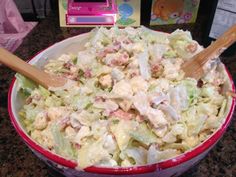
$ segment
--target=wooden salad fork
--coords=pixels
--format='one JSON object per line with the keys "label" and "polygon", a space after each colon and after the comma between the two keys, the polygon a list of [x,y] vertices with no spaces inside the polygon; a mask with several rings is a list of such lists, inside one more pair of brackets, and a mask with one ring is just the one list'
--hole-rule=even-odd
{"label": "wooden salad fork", "polygon": [[189,60],[182,65],[182,69],[185,73],[185,76],[194,78],[198,80],[199,79],[204,75],[204,72],[203,67],[206,62],[212,59],[216,58],[227,48],[233,44],[236,40],[236,24],[231,27],[222,35],[215,41],[210,44],[207,48],[203,50],[199,53],[194,56],[193,57],[193,58]]}
{"label": "wooden salad fork", "polygon": [[0,63],[1,63],[7,66],[13,70],[32,80],[42,86],[46,88],[53,87],[61,87],[65,85],[67,81],[67,79],[54,75],[49,74],[29,64],[10,52],[3,48],[0,48]]}

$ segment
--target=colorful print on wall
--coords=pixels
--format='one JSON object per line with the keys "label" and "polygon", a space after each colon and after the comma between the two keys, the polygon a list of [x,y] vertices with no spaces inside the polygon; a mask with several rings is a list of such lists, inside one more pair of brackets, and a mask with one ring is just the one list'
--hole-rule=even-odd
{"label": "colorful print on wall", "polygon": [[199,6],[200,0],[153,0],[152,5],[152,7],[150,25],[154,25],[173,24],[190,23],[194,23],[196,20]]}
{"label": "colorful print on wall", "polygon": [[140,26],[140,17],[141,1],[139,0],[117,0],[118,11],[118,15],[116,24],[119,26]]}

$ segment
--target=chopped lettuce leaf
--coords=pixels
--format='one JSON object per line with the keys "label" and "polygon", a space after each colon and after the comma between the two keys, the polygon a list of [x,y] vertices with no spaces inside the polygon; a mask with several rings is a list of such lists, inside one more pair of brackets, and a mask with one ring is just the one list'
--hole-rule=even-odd
{"label": "chopped lettuce leaf", "polygon": [[24,96],[29,96],[32,92],[37,86],[34,82],[20,74],[17,73],[15,76],[16,76],[17,82],[19,84],[19,88],[21,88],[22,89],[24,94],[26,95]]}
{"label": "chopped lettuce leaf", "polygon": [[111,155],[106,147],[106,139],[107,135],[105,135],[101,137],[96,141],[92,141],[89,143],[87,143],[81,147],[78,151],[78,163],[79,167],[84,168],[93,165],[100,165],[109,164],[109,166],[116,166],[117,164],[117,162],[112,159],[112,153]]}
{"label": "chopped lettuce leaf", "polygon": [[119,148],[121,151],[125,149],[128,145],[131,138],[130,132],[136,131],[137,129],[138,123],[134,121],[122,120],[120,120],[118,124],[113,124],[110,126],[111,130],[111,131],[115,137]]}
{"label": "chopped lettuce leaf", "polygon": [[188,100],[189,104],[195,103],[195,101],[198,97],[200,93],[200,91],[198,87],[197,86],[197,81],[193,79],[186,79],[182,81],[181,84],[183,84],[186,88],[188,96]]}
{"label": "chopped lettuce leaf", "polygon": [[148,60],[149,60],[147,48],[146,50],[145,48],[143,52],[139,54],[138,59],[139,66],[140,72],[142,77],[147,80],[151,78],[150,66],[149,65]]}
{"label": "chopped lettuce leaf", "polygon": [[55,124],[51,126],[51,132],[53,136],[54,142],[55,140],[55,148],[54,146],[56,153],[57,153],[62,155],[68,158],[70,158],[75,159],[76,155],[76,153],[68,139],[67,140],[61,131],[60,131],[58,126]]}
{"label": "chopped lettuce leaf", "polygon": [[50,91],[49,91],[43,87],[41,86],[40,85],[38,89],[40,94],[40,95],[44,97],[45,98],[49,97],[50,95]]}
{"label": "chopped lettuce leaf", "polygon": [[176,54],[175,50],[170,49],[166,51],[163,55],[164,58],[176,58],[177,56],[177,52]]}
{"label": "chopped lettuce leaf", "polygon": [[175,50],[178,55],[179,56],[185,59],[188,58],[189,58],[194,54],[192,54],[186,50],[186,47],[192,42],[192,38],[190,32],[185,32],[181,30],[176,30],[175,32],[171,33],[172,34],[168,37],[170,42],[170,46]]}
{"label": "chopped lettuce leaf", "polygon": [[147,28],[143,26],[141,28],[141,37],[149,43],[156,43],[167,44],[168,42],[168,37],[167,39],[168,34],[166,33],[160,32],[156,32]]}
{"label": "chopped lettuce leaf", "polygon": [[151,145],[149,149],[148,148],[147,159],[147,163],[150,164],[158,162],[162,160],[168,159],[173,157],[177,155],[179,153],[174,149],[166,149],[162,151],[161,151],[157,149],[156,149],[155,145]]}
{"label": "chopped lettuce leaf", "polygon": [[218,117],[222,118],[225,112],[225,110],[227,105],[227,101],[225,98],[224,101],[222,103],[220,110],[218,114]]}
{"label": "chopped lettuce leaf", "polygon": [[147,150],[141,147],[135,147],[131,148],[128,148],[124,150],[121,154],[121,158],[124,160],[126,159],[130,161],[130,159],[131,157],[134,162],[133,165],[142,165],[146,164],[147,154]]}
{"label": "chopped lettuce leaf", "polygon": [[138,126],[136,131],[130,132],[130,136],[136,140],[147,145],[151,145],[149,144],[156,142],[157,138],[155,135],[146,124],[147,123],[141,123],[143,124],[139,124],[139,126]]}

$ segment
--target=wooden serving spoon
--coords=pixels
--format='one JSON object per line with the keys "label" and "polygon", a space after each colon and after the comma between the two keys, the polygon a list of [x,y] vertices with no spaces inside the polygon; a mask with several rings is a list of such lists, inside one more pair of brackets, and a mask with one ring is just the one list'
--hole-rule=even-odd
{"label": "wooden serving spoon", "polygon": [[0,63],[2,63],[10,68],[15,71],[27,77],[46,88],[53,87],[61,87],[65,85],[67,81],[67,79],[55,75],[51,75],[41,70],[40,70],[33,66],[27,63],[18,57],[13,54],[2,48],[0,48]]}
{"label": "wooden serving spoon", "polygon": [[186,62],[182,65],[182,69],[185,73],[185,76],[194,78],[198,80],[199,79],[204,75],[203,67],[206,62],[210,60],[218,57],[222,52],[236,41],[236,24],[231,27],[222,35],[214,42],[205,49],[203,50],[199,53],[194,56],[193,57],[192,59]]}

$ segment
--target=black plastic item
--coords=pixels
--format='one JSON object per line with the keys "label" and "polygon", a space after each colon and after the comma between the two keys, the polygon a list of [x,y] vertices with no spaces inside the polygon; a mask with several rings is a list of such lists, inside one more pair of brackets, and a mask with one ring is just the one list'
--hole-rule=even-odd
{"label": "black plastic item", "polygon": [[150,25],[151,9],[152,5],[152,0],[141,0],[141,25],[148,26]]}
{"label": "black plastic item", "polygon": [[43,3],[44,9],[44,17],[47,17],[47,0],[44,0],[44,5]]}
{"label": "black plastic item", "polygon": [[54,11],[58,10],[58,0],[51,0],[49,1],[51,10]]}
{"label": "black plastic item", "polygon": [[[207,27],[204,37],[203,41],[204,47],[206,47],[211,44],[211,42],[216,40],[217,39],[212,38],[209,36],[213,21],[216,10],[217,4],[218,4],[218,0],[212,0],[211,6],[210,8],[211,12],[207,25],[208,23]],[[236,44],[234,44],[226,50],[220,55],[225,56],[227,57],[236,55]]]}
{"label": "black plastic item", "polygon": [[21,13],[21,15],[24,21],[39,21],[37,12],[35,6],[34,0],[31,0],[30,3],[32,8],[32,12],[26,13]]}

